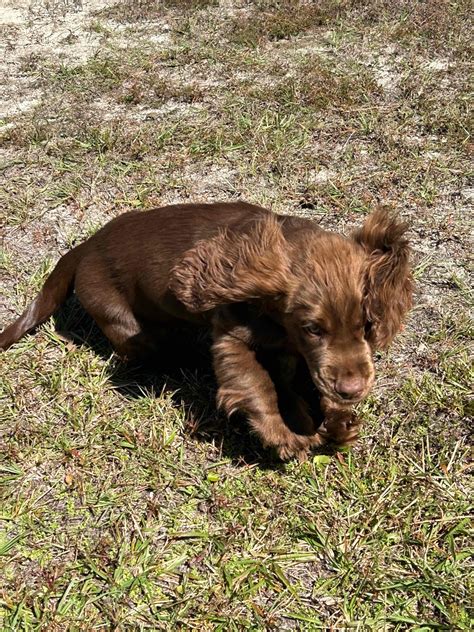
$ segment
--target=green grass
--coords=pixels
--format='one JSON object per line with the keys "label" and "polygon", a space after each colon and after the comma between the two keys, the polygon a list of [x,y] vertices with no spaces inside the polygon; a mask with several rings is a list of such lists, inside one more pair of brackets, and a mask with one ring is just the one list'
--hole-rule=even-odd
{"label": "green grass", "polygon": [[377,359],[378,386],[360,410],[365,426],[359,444],[350,451],[316,455],[310,462],[281,464],[263,450],[243,426],[231,426],[215,410],[211,367],[145,375],[122,366],[94,326],[72,300],[57,317],[1,355],[0,524],[0,628],[7,630],[180,629],[213,630],[433,630],[472,629],[472,485],[469,475],[469,432],[472,421],[472,292],[469,282],[470,151],[472,147],[467,78],[471,49],[469,5],[463,1],[407,2],[332,0],[326,3],[262,0],[251,4],[203,0],[155,2],[112,3],[88,17],[79,36],[100,38],[96,53],[80,60],[44,49],[21,50],[10,79],[40,90],[39,102],[2,120],[2,201],[5,236],[0,259],[4,270],[2,322],[14,317],[35,294],[60,253],[94,232],[103,222],[131,208],[145,209],[173,201],[245,198],[284,211],[313,217],[327,228],[349,232],[377,202],[389,203],[410,221],[417,286],[415,310],[392,350]]}

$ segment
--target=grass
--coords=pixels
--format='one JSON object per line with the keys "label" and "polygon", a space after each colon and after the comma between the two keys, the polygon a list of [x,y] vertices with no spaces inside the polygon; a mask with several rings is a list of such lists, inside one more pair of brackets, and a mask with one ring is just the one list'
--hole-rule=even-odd
{"label": "grass", "polygon": [[308,464],[280,464],[250,437],[245,427],[229,425],[214,409],[214,383],[210,366],[143,373],[123,368],[95,327],[73,300],[52,320],[1,356],[1,398],[0,627],[5,630],[180,629],[214,630],[321,629],[393,630],[472,629],[472,485],[469,475],[469,430],[472,417],[471,292],[468,273],[471,136],[467,78],[471,47],[467,1],[357,3],[347,0],[319,3],[264,0],[255,3],[151,1],[111,3],[82,22],[79,38],[98,37],[98,51],[80,59],[38,48],[11,50],[12,84],[40,91],[36,104],[2,118],[2,201],[5,235],[1,259],[4,270],[2,324],[18,313],[36,292],[59,255],[122,211],[178,201],[246,198],[278,210],[315,217],[324,227],[348,232],[379,201],[393,205],[411,224],[417,285],[416,304],[406,328],[390,352],[377,359],[378,386],[361,408],[365,428],[359,444],[350,451],[316,455]]}

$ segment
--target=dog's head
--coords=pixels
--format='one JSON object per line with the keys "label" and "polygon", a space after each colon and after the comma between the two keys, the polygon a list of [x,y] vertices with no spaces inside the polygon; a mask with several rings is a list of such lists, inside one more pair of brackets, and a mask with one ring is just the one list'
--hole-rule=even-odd
{"label": "dog's head", "polygon": [[283,323],[293,344],[305,359],[313,380],[322,394],[339,404],[356,403],[366,396],[373,384],[374,374],[371,346],[368,339],[369,324],[365,308],[365,254],[362,247],[339,235],[320,231],[314,235],[301,235],[295,240],[293,260],[294,286],[285,297]]}
{"label": "dog's head", "polygon": [[272,215],[247,223],[241,231],[223,232],[212,238],[198,242],[174,268],[170,288],[190,311],[198,312],[212,309],[220,305],[261,299],[266,309],[284,326],[293,345],[305,359],[314,382],[322,394],[341,406],[358,402],[367,395],[373,385],[374,373],[372,357],[374,350],[387,347],[400,328],[405,314],[411,304],[412,285],[407,241],[404,237],[406,225],[398,222],[385,210],[378,210],[369,216],[363,226],[349,238],[320,230],[314,224],[292,218],[285,227],[285,220]]}

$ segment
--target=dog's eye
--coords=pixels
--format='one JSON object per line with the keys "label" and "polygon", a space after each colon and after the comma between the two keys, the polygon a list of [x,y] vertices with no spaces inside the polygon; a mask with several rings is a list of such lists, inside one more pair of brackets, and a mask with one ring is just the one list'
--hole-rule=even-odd
{"label": "dog's eye", "polygon": [[322,336],[324,332],[322,328],[318,325],[314,323],[310,323],[304,326],[304,328],[305,332],[310,335],[316,337],[320,337]]}

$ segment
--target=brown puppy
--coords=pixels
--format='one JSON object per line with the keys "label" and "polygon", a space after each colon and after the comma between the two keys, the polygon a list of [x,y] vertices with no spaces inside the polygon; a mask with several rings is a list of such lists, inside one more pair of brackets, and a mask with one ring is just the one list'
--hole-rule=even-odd
{"label": "brown puppy", "polygon": [[[193,322],[212,329],[214,367],[218,383],[218,405],[228,413],[244,412],[252,428],[266,446],[275,446],[281,458],[305,457],[312,447],[331,439],[345,444],[357,437],[357,422],[352,419],[352,406],[367,395],[374,381],[373,352],[386,347],[395,336],[411,303],[412,288],[406,227],[382,210],[376,210],[350,238],[322,230],[311,220],[275,214],[256,206],[241,202],[235,203],[175,205],[146,212],[131,212],[114,219],[88,240],[62,257],[38,296],[24,313],[0,335],[0,348],[5,349],[54,313],[72,290],[121,356],[134,359],[152,351],[159,354],[158,331],[177,321]],[[303,358],[314,386],[320,394],[325,421],[318,427],[312,417],[308,403],[297,391],[297,364]],[[272,378],[259,357],[267,350],[284,359],[281,380]],[[283,399],[293,424],[281,417]]]}

